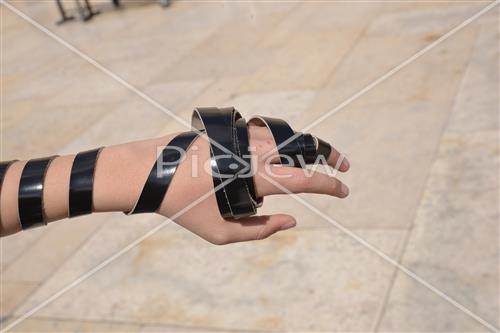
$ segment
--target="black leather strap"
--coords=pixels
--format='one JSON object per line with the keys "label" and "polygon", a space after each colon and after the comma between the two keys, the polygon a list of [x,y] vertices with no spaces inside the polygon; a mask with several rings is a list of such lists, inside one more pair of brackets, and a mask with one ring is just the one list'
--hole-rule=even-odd
{"label": "black leather strap", "polygon": [[74,217],[92,213],[92,209],[93,187],[95,168],[98,156],[103,147],[78,153],[74,159],[71,171],[69,191],[69,202],[68,217]]}
{"label": "black leather strap", "polygon": [[303,149],[303,154],[305,163],[308,164],[314,163],[316,159],[317,150],[316,149],[316,142],[314,137],[310,134],[306,134],[308,133],[302,135],[302,139],[304,144]]}
{"label": "black leather strap", "polygon": [[44,180],[46,172],[50,163],[56,156],[52,156],[52,157],[29,160],[24,166],[20,180],[18,196],[18,203],[19,215],[22,229],[26,229],[46,224],[44,217],[43,206],[43,198]]}
{"label": "black leather strap", "polygon": [[320,155],[324,156],[327,161],[332,151],[332,148],[330,144],[326,142],[321,139],[317,138],[318,144],[317,151],[317,153],[318,157]]}
{"label": "black leather strap", "polygon": [[237,142],[235,146],[236,146],[238,155],[247,163],[249,167],[247,173],[241,176],[245,181],[247,188],[253,202],[254,206],[258,207],[262,206],[263,202],[263,197],[257,197],[254,181],[254,173],[251,156],[252,157],[251,153],[249,149],[250,144],[247,124],[244,118],[238,118],[235,123],[235,129],[236,133],[235,137]]}
{"label": "black leather strap", "polygon": [[[232,106],[231,108],[198,108],[193,112],[192,123],[193,127],[199,130],[205,130],[210,141],[213,181],[216,189],[215,193],[219,210],[224,218],[239,218],[248,216],[256,213],[256,208],[253,203],[244,179],[238,176],[246,173],[250,167],[243,159],[236,154],[234,122],[241,117]],[[225,186],[221,186],[224,182]]]}
{"label": "black leather strap", "polygon": [[190,131],[179,134],[169,142],[160,155],[152,168],[138,200],[134,207],[128,214],[155,212],[160,206],[177,169],[179,163],[183,160],[185,152],[188,150],[190,146],[198,136],[197,132]]}
{"label": "black leather strap", "polygon": [[299,144],[298,136],[294,139],[284,144],[288,140],[295,135],[295,131],[290,127],[288,123],[281,119],[266,117],[254,117],[250,119],[249,124],[266,127],[270,130],[276,146],[279,147],[278,151],[281,163],[290,166],[297,167],[301,167],[298,156],[302,154],[302,151]]}

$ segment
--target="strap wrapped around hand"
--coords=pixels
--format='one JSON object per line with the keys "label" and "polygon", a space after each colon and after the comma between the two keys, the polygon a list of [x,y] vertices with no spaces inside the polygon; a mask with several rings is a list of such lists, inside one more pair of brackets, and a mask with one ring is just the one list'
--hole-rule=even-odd
{"label": "strap wrapped around hand", "polygon": [[212,172],[215,191],[218,206],[222,216],[226,218],[237,218],[252,215],[256,213],[256,209],[249,191],[247,183],[241,176],[249,172],[252,167],[238,153],[235,125],[236,121],[242,117],[234,108],[197,108],[193,113],[192,124],[195,129],[201,130],[205,130],[210,142]]}
{"label": "strap wrapped around hand", "polygon": [[[134,208],[128,214],[148,212],[153,212],[158,209],[174,176],[177,167],[181,160],[180,155],[174,148],[180,151],[186,151],[197,136],[202,133],[206,135],[209,140],[212,175],[217,204],[222,217],[236,219],[256,214],[257,208],[262,205],[263,199],[257,196],[254,182],[251,155],[249,148],[248,126],[252,125],[267,127],[271,133],[278,150],[282,164],[298,167],[315,162],[319,153],[327,158],[332,150],[329,144],[308,134],[296,133],[285,121],[276,118],[262,117],[254,117],[247,123],[240,113],[232,107],[225,108],[205,107],[195,109],[192,116],[192,125],[195,131],[182,133],[175,137],[168,145],[153,166],[139,198]],[[163,166],[159,168],[160,160]],[[170,163],[165,167],[165,161]]]}
{"label": "strap wrapped around hand", "polygon": [[160,206],[171,182],[179,164],[183,160],[185,152],[189,149],[190,146],[198,136],[198,133],[189,131],[179,134],[165,147],[152,168],[138,200],[133,209],[125,214],[133,214],[140,213],[155,212]]}

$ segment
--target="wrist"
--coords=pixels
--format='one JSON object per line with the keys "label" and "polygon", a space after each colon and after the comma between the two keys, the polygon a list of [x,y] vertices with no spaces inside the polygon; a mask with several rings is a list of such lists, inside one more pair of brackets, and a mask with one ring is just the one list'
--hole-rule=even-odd
{"label": "wrist", "polygon": [[96,212],[102,212],[119,211],[126,212],[132,209],[140,195],[144,184],[148,176],[152,166],[157,158],[157,153],[158,147],[162,148],[170,141],[171,136],[134,142],[107,147],[102,150],[98,159],[95,171],[94,179],[93,202],[93,210]]}

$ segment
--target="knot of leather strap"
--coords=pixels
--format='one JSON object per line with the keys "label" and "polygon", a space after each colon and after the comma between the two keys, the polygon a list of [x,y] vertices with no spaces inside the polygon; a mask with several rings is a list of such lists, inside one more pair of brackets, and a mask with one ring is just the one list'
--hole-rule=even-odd
{"label": "knot of leather strap", "polygon": [[248,126],[268,127],[280,156],[280,163],[288,166],[301,167],[305,164],[314,163],[320,154],[327,160],[331,152],[331,147],[328,143],[309,134],[295,132],[288,123],[281,119],[267,117],[253,117],[247,122],[235,108],[200,107],[195,109],[192,116],[193,131],[185,132],[178,135],[165,147],[152,168],[137,202],[132,210],[126,214],[155,212],[160,206],[181,160],[179,151],[187,151],[196,138],[202,133],[206,134],[209,140],[212,174],[215,195],[218,207],[222,217],[236,219],[253,215],[262,204],[263,199],[257,196],[254,181],[249,144]]}

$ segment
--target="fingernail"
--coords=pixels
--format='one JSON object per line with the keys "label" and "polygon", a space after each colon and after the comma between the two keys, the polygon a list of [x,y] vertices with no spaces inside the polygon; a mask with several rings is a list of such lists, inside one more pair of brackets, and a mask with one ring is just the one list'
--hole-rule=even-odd
{"label": "fingernail", "polygon": [[349,194],[349,188],[344,184],[342,184],[341,187],[341,192],[343,196],[343,197],[347,197]]}
{"label": "fingernail", "polygon": [[281,226],[280,229],[281,230],[285,230],[290,229],[296,226],[296,222],[293,220],[291,220]]}
{"label": "fingernail", "polygon": [[344,158],[343,162],[342,162],[344,165],[347,170],[350,166],[350,164],[348,160],[346,159],[348,158]]}

